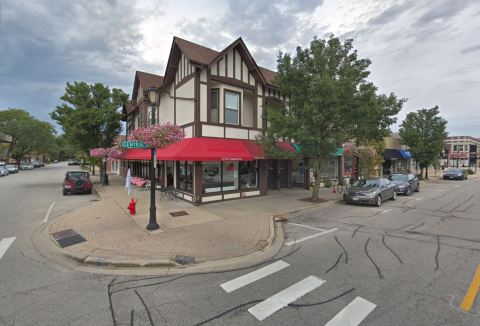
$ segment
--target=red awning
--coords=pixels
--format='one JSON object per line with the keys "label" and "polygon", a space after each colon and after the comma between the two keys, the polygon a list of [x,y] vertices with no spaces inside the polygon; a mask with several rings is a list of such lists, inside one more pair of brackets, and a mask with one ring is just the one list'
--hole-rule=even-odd
{"label": "red awning", "polygon": [[257,159],[256,153],[259,151],[252,150],[251,146],[246,145],[244,140],[234,139],[208,138],[203,137],[201,138],[189,138],[161,149],[157,150],[157,160],[174,160],[197,161],[249,161]]}
{"label": "red awning", "polygon": [[[196,161],[250,161],[258,159],[265,159],[267,158],[261,146],[252,140],[213,138],[200,137],[202,138],[189,138],[161,149],[157,149],[156,156],[158,160],[173,160]],[[120,159],[125,160],[151,160],[151,153],[150,149],[127,149],[122,152]],[[279,149],[295,153],[295,149],[290,143],[284,142],[276,142]]]}
{"label": "red awning", "polygon": [[151,150],[149,149],[126,149],[128,150],[124,150],[120,156],[120,159],[125,160],[151,160]]}

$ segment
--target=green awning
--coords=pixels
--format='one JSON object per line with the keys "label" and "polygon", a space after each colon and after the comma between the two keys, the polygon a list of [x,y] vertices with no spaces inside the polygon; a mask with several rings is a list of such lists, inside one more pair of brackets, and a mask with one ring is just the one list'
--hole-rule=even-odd
{"label": "green awning", "polygon": [[300,144],[297,144],[293,143],[292,145],[299,154],[301,152],[301,148]]}
{"label": "green awning", "polygon": [[[342,156],[344,152],[344,148],[343,147],[339,147],[335,153],[335,156]],[[299,154],[301,151],[301,146],[302,145],[298,144],[293,143],[292,145]]]}

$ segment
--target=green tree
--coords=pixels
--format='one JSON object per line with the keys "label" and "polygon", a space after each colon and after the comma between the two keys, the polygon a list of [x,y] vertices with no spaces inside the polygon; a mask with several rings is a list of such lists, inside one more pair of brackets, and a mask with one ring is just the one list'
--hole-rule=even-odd
{"label": "green tree", "polygon": [[440,112],[438,106],[428,109],[421,109],[414,112],[408,113],[405,119],[402,123],[400,127],[399,133],[402,140],[410,149],[416,161],[420,164],[421,174],[423,177],[423,170],[425,167],[425,178],[428,179],[428,166],[437,160],[444,147],[444,141],[448,134],[446,130],[447,121],[438,115]]}
{"label": "green tree", "polygon": [[[64,102],[50,113],[51,117],[61,125],[65,135],[65,139],[82,152],[86,154],[93,148],[113,146],[115,137],[121,132],[121,113],[119,110],[128,100],[128,95],[120,89],[113,88],[111,91],[107,86],[100,83],[90,84],[83,82],[66,83],[65,93],[60,99]],[[103,175],[103,169],[100,163],[100,171]]]}
{"label": "green tree", "polygon": [[376,87],[366,80],[369,74],[370,59],[358,59],[357,51],[353,49],[352,40],[346,40],[342,43],[338,38],[331,37],[327,40],[314,38],[309,48],[297,47],[295,55],[280,53],[277,62],[278,73],[274,83],[288,100],[282,108],[267,107],[266,118],[268,122],[263,142],[281,139],[290,139],[301,145],[303,156],[309,158],[310,165],[316,172],[316,181],[312,191],[312,200],[317,200],[320,182],[320,173],[325,165],[325,161],[344,143],[355,138],[361,143],[382,137],[395,120],[394,116],[400,111],[404,100],[398,100],[392,93],[390,96],[378,95]]}
{"label": "green tree", "polygon": [[7,157],[13,156],[19,162],[28,154],[35,153],[41,155],[49,155],[55,146],[55,131],[52,125],[46,122],[37,119],[24,110],[20,109],[9,109],[0,111],[0,130],[13,137],[11,142]]}

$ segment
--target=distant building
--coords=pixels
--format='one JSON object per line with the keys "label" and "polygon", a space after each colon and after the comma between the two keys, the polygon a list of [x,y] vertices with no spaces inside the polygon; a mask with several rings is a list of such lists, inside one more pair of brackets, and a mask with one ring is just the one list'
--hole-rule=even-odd
{"label": "distant building", "polygon": [[445,140],[446,150],[445,156],[447,157],[446,167],[473,167],[478,166],[479,161],[480,139],[470,136],[450,136]]}
{"label": "distant building", "polygon": [[406,145],[401,145],[401,139],[399,133],[393,133],[389,136],[384,138],[384,145],[385,147],[384,152],[383,175],[387,175],[392,173],[401,172],[406,172],[412,169],[413,159],[411,154]]}

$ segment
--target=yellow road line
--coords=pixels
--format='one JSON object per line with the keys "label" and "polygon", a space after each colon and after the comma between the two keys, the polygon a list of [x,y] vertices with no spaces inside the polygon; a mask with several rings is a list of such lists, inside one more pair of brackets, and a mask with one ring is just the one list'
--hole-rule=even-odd
{"label": "yellow road line", "polygon": [[460,307],[464,311],[468,312],[471,310],[477,294],[480,287],[480,265],[479,265],[473,278],[469,288]]}

